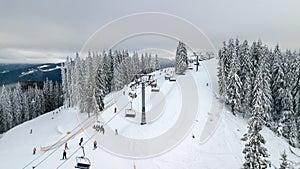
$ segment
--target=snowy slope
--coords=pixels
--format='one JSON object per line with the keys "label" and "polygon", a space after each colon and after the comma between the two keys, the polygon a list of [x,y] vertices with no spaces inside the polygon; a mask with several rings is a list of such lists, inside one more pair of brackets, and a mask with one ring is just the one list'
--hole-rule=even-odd
{"label": "snowy slope", "polygon": [[[134,108],[137,113],[137,118],[124,118],[124,111],[114,115],[114,107],[122,110],[122,105],[126,105],[130,99],[127,95],[128,89],[124,88],[127,94],[123,96],[122,91],[110,94],[104,99],[108,107],[99,116],[99,120],[106,122],[111,120],[105,127],[105,135],[96,132],[91,128],[95,121],[94,117],[87,119],[85,114],[79,114],[75,108],[63,109],[48,113],[14,128],[4,134],[0,140],[0,156],[1,168],[30,168],[34,167],[43,169],[62,168],[67,169],[75,167],[75,157],[83,154],[78,145],[79,139],[83,136],[86,156],[92,161],[91,169],[103,168],[108,169],[134,169],[134,165],[139,169],[197,169],[201,168],[216,169],[222,168],[227,169],[240,168],[243,162],[243,156],[242,151],[244,144],[240,139],[247,129],[247,120],[234,116],[225,110],[214,112],[213,108],[218,107],[215,99],[217,89],[212,87],[216,80],[215,72],[216,66],[216,59],[203,62],[198,73],[189,69],[185,76],[178,76],[176,82],[165,81],[162,74],[156,72],[157,77],[163,77],[157,81],[161,91],[154,94],[148,86],[146,93],[146,98],[149,103],[146,110],[148,119],[154,119],[151,123],[143,126],[139,125],[140,117],[139,100],[134,100]],[[286,150],[289,159],[299,168],[300,157],[292,154],[286,141],[278,137],[265,127],[263,132],[270,157],[273,166],[279,167],[279,154]],[[170,132],[175,135],[160,141],[161,145],[149,148],[148,151],[160,148],[166,151],[150,157],[138,158],[131,156],[125,156],[127,152],[121,152],[127,147],[121,147],[120,141],[131,143],[130,151],[137,151],[136,146],[141,146],[139,141],[145,141],[145,146],[151,145],[151,141]],[[64,147],[63,143],[67,141],[69,148],[67,152],[68,160],[61,160]],[[163,149],[167,142],[174,140],[177,134],[183,138],[176,141],[171,148]],[[186,133],[182,134],[179,128],[177,133],[172,131],[180,120],[182,128],[186,128]],[[197,110],[192,124],[188,124],[190,114],[183,114],[193,110]],[[186,98],[182,91],[195,93],[198,98]],[[190,82],[186,83],[182,80],[193,77],[196,88],[195,90]],[[93,142],[96,138],[100,147],[93,151]],[[38,148],[37,155],[32,155],[33,146]],[[39,151],[40,147],[49,148],[49,151]],[[296,154],[300,155],[299,149],[292,149]],[[118,131],[118,135],[113,134],[116,127]],[[181,122],[182,119],[187,119],[186,123]],[[186,102],[190,105],[184,109]],[[115,149],[120,150],[117,155]],[[85,128],[84,132],[79,128]],[[32,135],[29,130],[33,129]],[[155,112],[150,113],[154,108]],[[78,126],[81,121],[82,125]]]}

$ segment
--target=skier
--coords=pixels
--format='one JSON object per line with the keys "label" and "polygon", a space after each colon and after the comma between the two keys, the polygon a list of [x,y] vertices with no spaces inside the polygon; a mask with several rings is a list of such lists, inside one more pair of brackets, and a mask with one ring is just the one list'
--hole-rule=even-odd
{"label": "skier", "polygon": [[69,149],[66,141],[65,146],[65,150]]}
{"label": "skier", "polygon": [[37,154],[36,153],[36,148],[34,147],[33,151],[33,155]]}
{"label": "skier", "polygon": [[66,153],[65,149],[63,152],[63,156],[62,160],[67,159]]}
{"label": "skier", "polygon": [[80,147],[83,141],[83,137],[81,137],[79,144]]}
{"label": "skier", "polygon": [[32,132],[32,128],[30,131],[30,134],[32,134],[33,130]]}
{"label": "skier", "polygon": [[115,106],[114,111],[115,114],[117,112],[117,108]]}
{"label": "skier", "polygon": [[104,136],[105,130],[103,126],[102,124],[100,132],[101,130]]}
{"label": "skier", "polygon": [[97,147],[97,141],[95,140],[93,144],[94,144],[94,149],[98,148]]}
{"label": "skier", "polygon": [[115,135],[118,135],[118,131],[119,130],[115,129]]}

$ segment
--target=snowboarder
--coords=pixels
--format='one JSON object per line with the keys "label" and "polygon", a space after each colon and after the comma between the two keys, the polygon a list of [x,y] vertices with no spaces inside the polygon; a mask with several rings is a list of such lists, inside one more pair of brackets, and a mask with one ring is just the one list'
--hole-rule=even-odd
{"label": "snowboarder", "polygon": [[65,146],[65,150],[69,149],[66,141]]}
{"label": "snowboarder", "polygon": [[36,153],[36,148],[34,146],[33,151],[33,155],[37,154]]}
{"label": "snowboarder", "polygon": [[118,135],[118,131],[119,130],[115,129],[115,135]]}
{"label": "snowboarder", "polygon": [[192,138],[195,138],[194,134],[192,134]]}
{"label": "snowboarder", "polygon": [[65,150],[63,152],[63,156],[62,160],[67,159],[67,155],[66,157],[67,154]]}
{"label": "snowboarder", "polygon": [[93,144],[94,144],[94,149],[98,148],[97,147],[97,141],[95,140]]}
{"label": "snowboarder", "polygon": [[83,137],[81,137],[79,144],[80,147],[83,141]]}
{"label": "snowboarder", "polygon": [[206,86],[208,86],[208,83],[206,83]]}
{"label": "snowboarder", "polygon": [[115,106],[114,111],[115,114],[117,112],[117,108]]}
{"label": "snowboarder", "polygon": [[33,130],[32,132],[32,128],[30,131],[30,134],[32,134]]}

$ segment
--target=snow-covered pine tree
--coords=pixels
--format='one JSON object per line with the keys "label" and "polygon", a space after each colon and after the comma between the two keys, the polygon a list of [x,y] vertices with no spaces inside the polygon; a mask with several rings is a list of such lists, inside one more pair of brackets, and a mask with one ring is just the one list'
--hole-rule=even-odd
{"label": "snow-covered pine tree", "polygon": [[241,88],[241,83],[240,78],[238,75],[238,70],[240,69],[238,59],[234,51],[232,54],[232,60],[231,67],[230,71],[228,75],[227,84],[228,84],[226,90],[227,94],[226,95],[226,102],[231,108],[232,113],[235,115],[235,113],[240,112],[241,108],[241,98],[240,94]]}
{"label": "snow-covered pine tree", "polygon": [[267,150],[264,146],[265,142],[266,142],[264,138],[261,134],[260,131],[262,130],[264,123],[262,115],[262,109],[261,105],[256,104],[254,107],[255,107],[255,109],[251,118],[248,124],[248,132],[243,136],[242,140],[246,142],[245,145],[243,152],[245,154],[243,168],[246,169],[264,169],[270,167],[270,162],[268,161],[269,153],[268,155]]}
{"label": "snow-covered pine tree", "polygon": [[5,122],[3,110],[3,96],[2,95],[3,91],[2,93],[3,88],[1,89],[0,98],[0,133],[2,133],[6,131],[5,128]]}
{"label": "snow-covered pine tree", "polygon": [[23,100],[22,98],[23,92],[22,92],[20,83],[17,83],[16,87],[13,89],[12,94],[13,92],[12,97],[12,102],[14,106],[13,105],[14,117],[14,124],[17,125],[21,123],[22,123],[22,112]]}
{"label": "snow-covered pine tree", "polygon": [[[149,53],[148,57],[147,57],[147,61],[146,62],[147,63],[147,66],[146,66],[147,72],[144,73],[150,73],[152,70],[151,70],[152,69],[152,56],[151,53]],[[146,53],[147,54],[147,53]],[[147,56],[147,55],[146,56]]]}
{"label": "snow-covered pine tree", "polygon": [[280,161],[281,159],[281,161],[279,169],[290,169],[289,163],[288,163],[287,159],[287,155],[285,151],[284,149],[284,151],[281,155]]}
{"label": "snow-covered pine tree", "polygon": [[4,120],[3,125],[3,130],[6,131],[10,129],[13,125],[13,117],[12,113],[13,109],[11,101],[11,91],[8,89],[3,85],[2,88],[1,96],[2,114],[2,119]]}
{"label": "snow-covered pine tree", "polygon": [[277,131],[281,134],[286,138],[287,138],[290,144],[295,147],[296,146],[298,141],[297,134],[296,115],[293,111],[293,99],[291,93],[291,91],[287,88],[286,88],[284,93],[285,93],[282,99],[282,103],[283,107],[281,112],[280,115],[281,115],[280,118],[279,122],[281,127],[282,127],[282,131]]}
{"label": "snow-covered pine tree", "polygon": [[290,68],[291,76],[292,76],[290,81],[291,87],[291,93],[293,97],[293,111],[297,114],[299,113],[298,117],[299,115],[300,117],[300,65],[300,53],[298,53],[295,51],[294,51],[292,56],[293,56],[290,60]]}
{"label": "snow-covered pine tree", "polygon": [[[64,85],[63,88],[65,104],[68,108],[69,107],[72,105],[72,95],[73,91],[72,87],[72,74],[73,76],[72,67],[72,62],[70,58],[68,56],[67,59],[65,63],[64,62],[64,67],[62,68],[62,72],[64,72],[64,81],[62,81]],[[78,56],[78,53],[77,54]]]}
{"label": "snow-covered pine tree", "polygon": [[271,74],[269,68],[270,68],[269,64],[266,60],[268,59],[269,55],[269,51],[267,47],[263,47],[262,49],[261,47],[261,56],[260,63],[262,74],[262,85],[262,106],[265,119],[268,123],[271,122],[272,118],[271,119],[272,103],[272,97],[271,93],[270,82]]}
{"label": "snow-covered pine tree", "polygon": [[64,105],[70,106],[70,100],[69,100],[70,98],[69,89],[67,88],[72,87],[68,85],[67,72],[68,71],[69,71],[68,66],[70,63],[69,58],[68,56],[66,62],[63,62],[61,65],[61,76],[62,86],[62,90],[64,101]]}
{"label": "snow-covered pine tree", "polygon": [[75,81],[73,85],[74,93],[73,100],[72,98],[73,102],[74,105],[78,105],[81,113],[85,112],[84,111],[84,102],[83,100],[86,96],[85,84],[84,71],[85,73],[84,66],[84,60],[80,59],[82,58],[77,57],[74,62],[75,62],[74,71],[74,81]]}
{"label": "snow-covered pine tree", "polygon": [[133,68],[134,72],[140,72],[141,68],[140,67],[140,63],[141,65],[139,57],[137,52],[134,52],[132,58],[133,56],[132,60],[133,58]]}
{"label": "snow-covered pine tree", "polygon": [[155,58],[154,66],[155,70],[159,70],[160,68],[160,64],[158,59],[158,55],[156,53]]}
{"label": "snow-covered pine tree", "polygon": [[104,104],[103,100],[105,95],[104,88],[105,90],[105,76],[103,72],[103,69],[102,64],[100,64],[97,70],[95,82],[95,97],[97,104],[99,110],[102,111],[104,108]]}
{"label": "snow-covered pine tree", "polygon": [[[85,112],[89,113],[88,114],[88,117],[90,117],[90,114],[95,113],[96,108],[95,91],[95,74],[93,70],[94,70],[93,65],[93,61],[91,56],[88,56],[86,59],[86,67],[87,69],[85,78],[87,76],[85,84],[86,96],[84,99],[85,105]],[[111,67],[107,67],[108,71],[110,68]]]}
{"label": "snow-covered pine tree", "polygon": [[108,55],[109,64],[108,79],[109,91],[110,93],[113,89],[114,83],[113,79],[114,79],[113,75],[114,77],[114,73],[115,65],[114,56],[111,50],[109,50]]}
{"label": "snow-covered pine tree", "polygon": [[282,55],[278,45],[276,45],[276,46],[273,53],[273,57],[274,59],[272,67],[272,82],[271,86],[273,101],[273,114],[272,116],[275,123],[275,124],[279,122],[280,116],[280,112],[282,112],[282,107],[283,109],[282,103],[282,99],[284,95],[284,91],[283,89],[285,85],[285,81],[284,74],[282,66]]}
{"label": "snow-covered pine tree", "polygon": [[218,63],[218,76],[217,74],[218,78],[219,90],[220,95],[224,102],[224,98],[226,93],[226,83],[225,66],[224,64],[227,54],[226,42],[224,40],[223,44],[223,47],[219,50],[218,57],[219,55],[218,60],[219,58]]}
{"label": "snow-covered pine tree", "polygon": [[103,53],[102,66],[103,74],[105,75],[104,78],[105,83],[104,88],[104,90],[105,94],[109,93],[111,88],[111,81],[110,76],[109,78],[111,72],[110,71],[110,62],[108,57],[106,53]]}
{"label": "snow-covered pine tree", "polygon": [[250,115],[251,109],[252,91],[248,89],[252,89],[252,81],[253,71],[253,67],[251,59],[250,51],[247,40],[245,40],[241,46],[240,49],[240,78],[242,86],[240,94],[241,94],[241,111],[243,114],[244,115]]}
{"label": "snow-covered pine tree", "polygon": [[22,122],[24,122],[28,120],[30,120],[30,111],[29,104],[28,99],[29,101],[28,96],[28,92],[24,92],[23,95],[23,100],[22,113],[23,111],[22,118]]}
{"label": "snow-covered pine tree", "polygon": [[231,64],[233,61],[233,56],[235,52],[235,46],[234,41],[233,39],[229,39],[228,44],[227,46],[224,42],[224,46],[226,49],[227,50],[223,53],[225,54],[224,59],[224,66],[226,81],[228,78],[229,74],[231,70],[232,65]]}
{"label": "snow-covered pine tree", "polygon": [[175,65],[175,70],[176,74],[183,74],[185,70],[186,70],[188,66],[187,51],[186,47],[184,43],[180,41],[177,48],[176,52]]}
{"label": "snow-covered pine tree", "polygon": [[140,71],[145,70],[146,66],[145,60],[146,60],[144,55],[142,52],[140,62]]}

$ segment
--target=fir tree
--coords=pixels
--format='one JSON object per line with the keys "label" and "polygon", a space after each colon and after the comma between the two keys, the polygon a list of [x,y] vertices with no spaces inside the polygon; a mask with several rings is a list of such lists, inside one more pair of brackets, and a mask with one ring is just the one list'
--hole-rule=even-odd
{"label": "fir tree", "polygon": [[245,114],[250,115],[251,109],[250,110],[252,98],[252,93],[250,89],[252,88],[253,66],[252,64],[250,52],[247,39],[245,40],[242,45],[240,49],[240,78],[242,86],[241,95],[241,112],[243,112],[245,116]]}
{"label": "fir tree", "polygon": [[160,64],[158,59],[158,55],[156,53],[155,58],[154,66],[155,70],[159,70],[160,68]]}
{"label": "fir tree", "polygon": [[276,46],[273,53],[274,61],[272,67],[273,72],[272,77],[272,83],[271,87],[273,100],[273,106],[274,104],[273,111],[273,116],[272,114],[273,120],[274,122],[278,122],[280,118],[280,113],[282,110],[282,99],[284,95],[284,89],[283,91],[285,84],[284,73],[282,67],[282,63],[281,59],[282,55],[278,45],[276,45]]}
{"label": "fir tree", "polygon": [[228,103],[230,106],[233,113],[234,114],[241,111],[241,98],[240,94],[241,88],[241,83],[240,78],[238,75],[239,65],[238,60],[235,55],[235,53],[232,54],[235,56],[232,56],[233,58],[231,65],[231,69],[227,80],[226,80],[228,83],[226,90],[227,94],[226,103]]}
{"label": "fir tree", "polygon": [[183,74],[186,69],[187,69],[188,65],[187,52],[185,44],[183,42],[179,42],[176,53],[175,64],[175,70],[176,74]]}
{"label": "fir tree", "polygon": [[269,154],[267,153],[267,149],[263,146],[266,142],[264,138],[260,133],[262,129],[264,124],[261,113],[262,113],[262,107],[259,105],[255,105],[255,110],[248,124],[248,132],[243,136],[242,140],[246,142],[243,152],[245,154],[244,159],[245,160],[243,166],[244,169],[262,169],[267,168],[271,164],[268,160]]}
{"label": "fir tree", "polygon": [[225,58],[227,55],[226,41],[225,43],[224,41],[223,46],[219,51],[219,55],[218,53],[219,58],[218,63],[218,75],[219,91],[221,98],[224,98],[226,93],[225,94],[226,90],[226,81],[225,68],[224,64],[225,60]]}
{"label": "fir tree", "polygon": [[280,161],[281,160],[280,168],[278,169],[289,169],[290,168],[287,160],[287,156],[285,150],[284,151],[281,155]]}

